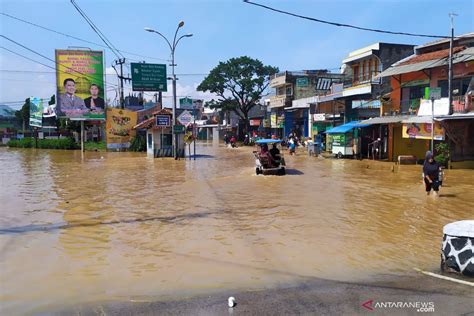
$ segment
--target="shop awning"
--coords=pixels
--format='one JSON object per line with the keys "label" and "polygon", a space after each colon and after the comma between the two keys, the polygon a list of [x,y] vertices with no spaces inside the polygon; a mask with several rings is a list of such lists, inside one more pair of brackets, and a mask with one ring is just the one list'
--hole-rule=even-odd
{"label": "shop awning", "polygon": [[359,121],[354,121],[338,126],[337,126],[331,129],[327,130],[326,131],[327,134],[345,133],[355,128],[360,128],[365,127],[371,125],[369,124],[364,124]]}

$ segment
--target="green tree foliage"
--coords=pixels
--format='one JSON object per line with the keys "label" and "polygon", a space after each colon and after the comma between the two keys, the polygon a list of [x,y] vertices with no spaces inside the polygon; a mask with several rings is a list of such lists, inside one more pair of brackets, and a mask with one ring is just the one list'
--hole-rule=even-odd
{"label": "green tree foliage", "polygon": [[248,115],[250,110],[258,104],[268,86],[270,77],[278,72],[278,68],[266,65],[257,59],[253,59],[246,56],[236,58],[232,58],[225,62],[220,62],[201,83],[196,90],[201,91],[208,91],[217,95],[218,99],[214,99],[205,104],[214,109],[220,109],[226,112],[231,111],[235,113],[245,122],[246,130],[249,128],[249,120]]}
{"label": "green tree foliage", "polygon": [[131,151],[139,152],[143,152],[146,151],[146,137],[145,135],[137,134],[137,136],[132,139],[129,149]]}
{"label": "green tree foliage", "polygon": [[448,144],[446,143],[440,143],[435,145],[436,152],[436,156],[434,158],[435,161],[442,165],[446,166],[450,158],[450,149]]}
{"label": "green tree foliage", "polygon": [[21,109],[15,112],[15,116],[18,122],[22,125],[23,129],[23,131],[25,131],[27,126],[29,126],[30,110],[30,98],[26,98],[28,99],[25,99],[25,102]]}

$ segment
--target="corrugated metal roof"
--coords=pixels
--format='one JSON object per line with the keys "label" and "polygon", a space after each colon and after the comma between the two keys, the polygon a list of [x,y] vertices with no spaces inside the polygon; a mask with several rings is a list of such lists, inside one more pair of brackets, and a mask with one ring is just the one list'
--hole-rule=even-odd
{"label": "corrugated metal roof", "polygon": [[[433,68],[448,65],[448,58],[441,58],[439,59],[426,61],[410,64],[404,64],[409,60],[406,60],[402,63],[396,63],[380,74],[376,77],[386,77],[401,74],[419,71],[425,69]],[[461,63],[474,60],[474,47],[470,47],[453,55],[453,64]]]}
{"label": "corrugated metal roof", "polygon": [[431,123],[432,119],[432,117],[430,116],[411,116],[406,119],[402,120],[402,123]]}
{"label": "corrugated metal roof", "polygon": [[380,124],[399,123],[406,119],[407,119],[410,117],[405,115],[406,116],[389,116],[377,117],[361,121],[362,125],[363,124],[373,125]]}

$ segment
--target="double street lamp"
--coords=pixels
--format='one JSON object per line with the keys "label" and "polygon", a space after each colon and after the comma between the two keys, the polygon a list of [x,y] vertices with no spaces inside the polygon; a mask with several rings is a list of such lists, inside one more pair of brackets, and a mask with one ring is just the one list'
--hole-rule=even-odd
{"label": "double street lamp", "polygon": [[176,122],[177,121],[176,114],[177,99],[176,92],[176,84],[175,65],[176,67],[175,60],[175,50],[179,42],[183,38],[188,37],[192,37],[194,34],[187,34],[183,35],[178,38],[177,37],[178,32],[180,28],[184,26],[184,21],[180,21],[174,35],[172,44],[164,35],[157,31],[148,27],[144,27],[145,31],[155,33],[159,35],[164,38],[168,45],[171,51],[171,55],[172,59],[171,61],[172,71],[172,77],[173,101],[172,116],[173,114],[172,131],[173,135],[172,137],[173,155],[175,159],[178,159],[178,143],[177,134],[175,130]]}

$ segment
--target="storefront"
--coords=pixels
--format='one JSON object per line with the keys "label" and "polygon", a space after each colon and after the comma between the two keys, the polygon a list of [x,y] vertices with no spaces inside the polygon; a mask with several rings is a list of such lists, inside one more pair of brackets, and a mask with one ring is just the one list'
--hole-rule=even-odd
{"label": "storefront", "polygon": [[327,145],[328,151],[340,158],[344,157],[355,156],[359,155],[360,151],[360,140],[359,136],[361,128],[368,126],[367,124],[364,124],[358,121],[354,121],[333,128],[326,131],[327,137]]}

